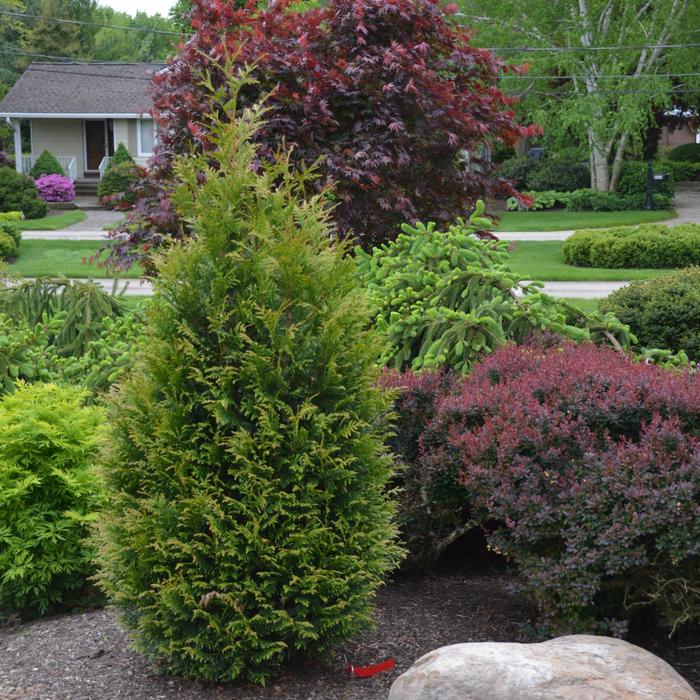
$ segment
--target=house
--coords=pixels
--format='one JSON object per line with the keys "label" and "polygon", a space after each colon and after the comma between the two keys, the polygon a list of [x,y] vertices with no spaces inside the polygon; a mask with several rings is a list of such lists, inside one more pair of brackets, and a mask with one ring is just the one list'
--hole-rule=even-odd
{"label": "house", "polygon": [[[80,178],[98,178],[102,176],[117,145],[123,143],[137,163],[145,165],[153,150],[155,139],[154,124],[148,113],[151,103],[149,89],[153,74],[164,68],[164,64],[150,64],[80,63],[76,62],[54,63],[35,62],[29,66],[0,103],[0,115],[14,130],[16,165],[18,171],[28,174],[37,157],[46,149],[56,156],[69,177],[73,180]],[[22,129],[28,127],[31,146],[30,153],[22,153]]]}

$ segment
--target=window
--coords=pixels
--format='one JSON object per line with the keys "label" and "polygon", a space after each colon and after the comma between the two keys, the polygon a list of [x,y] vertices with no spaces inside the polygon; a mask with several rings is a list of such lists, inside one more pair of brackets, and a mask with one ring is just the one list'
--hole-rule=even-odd
{"label": "window", "polygon": [[138,137],[138,152],[139,156],[150,156],[153,152],[156,139],[156,134],[153,119],[142,119],[144,120],[139,120],[137,133]]}

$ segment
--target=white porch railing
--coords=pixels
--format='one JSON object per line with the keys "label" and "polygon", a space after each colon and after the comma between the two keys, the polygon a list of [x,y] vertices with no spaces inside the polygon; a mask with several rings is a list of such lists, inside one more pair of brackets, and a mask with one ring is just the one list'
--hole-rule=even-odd
{"label": "white porch railing", "polygon": [[[75,156],[56,156],[57,160],[71,181],[75,181],[77,177],[77,164]],[[31,156],[23,155],[21,160],[23,173],[29,175],[37,159],[37,156]]]}
{"label": "white porch railing", "polygon": [[105,156],[101,161],[98,168],[99,172],[99,178],[101,179],[103,178],[111,160],[111,156]]}

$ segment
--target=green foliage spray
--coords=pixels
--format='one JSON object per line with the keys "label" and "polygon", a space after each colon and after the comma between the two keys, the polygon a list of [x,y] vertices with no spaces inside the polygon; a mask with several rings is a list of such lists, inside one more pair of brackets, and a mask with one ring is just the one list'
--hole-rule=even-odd
{"label": "green foliage spray", "polygon": [[[195,242],[173,249],[161,264],[139,363],[114,398],[110,411],[111,432],[104,468],[109,503],[100,531],[101,583],[133,631],[138,648],[161,660],[169,672],[219,681],[241,678],[264,683],[293,655],[320,653],[370,624],[373,593],[400,556],[387,489],[393,463],[385,451],[387,399],[374,385],[379,346],[368,328],[364,300],[356,286],[353,263],[332,240],[326,209],[318,196],[305,203],[299,195],[311,174],[292,175],[285,153],[270,167],[259,168],[251,138],[260,124],[264,110],[256,106],[228,125],[216,120],[196,127],[211,130],[215,150],[181,160],[176,171],[181,184],[174,203],[198,233]],[[223,114],[234,114],[238,81],[230,90]]]}

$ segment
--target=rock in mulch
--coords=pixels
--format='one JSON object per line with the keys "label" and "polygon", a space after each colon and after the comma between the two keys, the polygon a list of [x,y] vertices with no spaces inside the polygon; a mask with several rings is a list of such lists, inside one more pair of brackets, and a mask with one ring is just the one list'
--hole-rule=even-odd
{"label": "rock in mulch", "polygon": [[668,664],[646,650],[618,639],[587,635],[571,635],[535,644],[499,643],[476,643],[458,644],[436,649],[417,660],[414,665],[394,682],[388,700],[659,700],[698,700],[698,696],[688,683]]}

